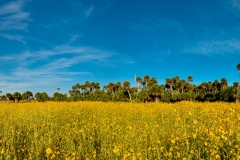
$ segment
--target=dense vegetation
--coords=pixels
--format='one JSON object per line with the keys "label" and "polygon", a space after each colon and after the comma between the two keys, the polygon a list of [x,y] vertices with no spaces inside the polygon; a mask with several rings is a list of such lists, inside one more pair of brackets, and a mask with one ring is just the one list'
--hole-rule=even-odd
{"label": "dense vegetation", "polygon": [[81,159],[91,160],[122,159],[126,160],[139,159],[186,159],[240,159],[240,111],[239,104],[218,102],[214,103],[204,102],[205,103],[187,102],[183,102],[171,104],[165,103],[152,103],[144,104],[142,103],[82,102],[63,102],[55,103],[51,102],[41,103],[34,102],[28,103],[5,103],[1,102],[0,118],[1,118],[0,124],[1,128],[0,133],[0,159],[39,159],[43,160],[52,159]]}
{"label": "dense vegetation", "polygon": [[[230,87],[226,78],[222,78],[221,80],[216,80],[212,82],[203,82],[199,85],[193,85],[193,76],[188,76],[187,80],[182,79],[178,76],[171,78],[166,78],[166,84],[158,84],[157,78],[146,75],[143,77],[137,77],[136,79],[137,87],[131,87],[130,82],[126,80],[122,83],[120,82],[114,83],[110,82],[108,85],[104,85],[102,89],[100,87],[100,83],[96,82],[91,82],[87,81],[83,84],[78,83],[72,86],[71,90],[69,90],[69,96],[66,94],[62,94],[58,92],[54,93],[53,97],[49,97],[46,92],[40,93],[39,92],[34,95],[37,101],[104,101],[111,101],[116,102],[121,101],[150,102],[154,101],[156,102],[160,101],[165,102],[193,101],[198,101],[202,102],[207,101],[213,102],[218,101],[234,102],[238,102],[240,98],[240,92],[239,88],[240,82],[240,73],[239,76],[239,81],[233,83]],[[4,102],[5,100],[19,102],[17,101],[22,100],[29,101],[30,99],[34,99],[32,92],[27,91],[22,94],[16,92],[12,94],[8,93],[0,97]],[[240,72],[240,64],[238,64],[236,69]]]}

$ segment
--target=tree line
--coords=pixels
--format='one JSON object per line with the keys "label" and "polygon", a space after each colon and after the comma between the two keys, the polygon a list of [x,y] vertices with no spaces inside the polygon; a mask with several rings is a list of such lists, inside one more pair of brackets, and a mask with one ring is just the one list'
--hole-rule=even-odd
{"label": "tree line", "polygon": [[34,96],[31,91],[27,91],[21,94],[18,92],[12,93],[7,93],[1,96],[1,100],[11,102],[18,102],[21,100],[28,102],[31,100],[35,100],[40,102],[51,101],[102,101],[106,102],[110,101],[117,102],[126,102],[130,101],[137,102],[169,102],[192,101],[198,101],[203,102],[207,101],[214,102],[218,101],[233,102],[239,102],[240,96],[240,62],[237,66],[237,70],[239,71],[239,79],[231,85],[229,85],[227,79],[223,78],[219,80],[204,82],[198,85],[193,84],[193,77],[188,75],[187,79],[182,79],[178,76],[170,78],[166,78],[165,84],[158,84],[157,78],[146,75],[143,77],[136,77],[135,81],[137,84],[137,86],[131,87],[130,82],[126,80],[122,83],[121,82],[113,83],[111,82],[101,88],[99,82],[91,82],[87,81],[83,84],[78,83],[72,86],[68,93],[70,95],[59,93],[61,92],[54,92],[53,97],[49,97],[46,92],[37,92]]}

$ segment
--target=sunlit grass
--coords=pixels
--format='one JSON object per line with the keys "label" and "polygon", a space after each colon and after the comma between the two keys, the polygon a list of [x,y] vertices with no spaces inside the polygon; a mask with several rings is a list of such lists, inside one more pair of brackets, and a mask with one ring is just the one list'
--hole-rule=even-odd
{"label": "sunlit grass", "polygon": [[158,103],[141,104],[131,103],[76,102],[67,103],[63,102],[58,103],[54,102],[40,103],[6,103],[0,102],[0,155],[1,159],[70,159],[157,159],[239,159],[240,137],[240,105],[229,103],[203,103],[183,102],[174,104]]}

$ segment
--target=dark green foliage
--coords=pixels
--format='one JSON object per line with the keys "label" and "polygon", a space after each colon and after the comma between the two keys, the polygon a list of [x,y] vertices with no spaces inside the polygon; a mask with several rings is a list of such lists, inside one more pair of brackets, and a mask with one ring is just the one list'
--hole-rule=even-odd
{"label": "dark green foliage", "polygon": [[[87,81],[83,84],[78,83],[72,86],[71,90],[69,90],[69,97],[65,94],[60,93],[60,88],[57,88],[58,92],[54,93],[53,97],[49,97],[46,92],[38,92],[34,95],[37,101],[42,102],[51,100],[60,102],[61,101],[102,101],[106,102],[110,101],[115,102],[129,102],[127,101],[136,102],[166,102],[195,101],[203,102],[207,101],[212,102],[221,101],[230,102],[239,101],[240,95],[238,92],[240,92],[239,86],[240,82],[233,82],[233,86],[228,86],[228,82],[226,78],[221,78],[221,81],[217,80],[205,82],[200,83],[202,84],[196,85],[192,84],[193,80],[193,76],[188,76],[186,80],[182,79],[178,76],[171,78],[166,78],[165,84],[158,84],[158,80],[154,77],[146,75],[143,77],[136,77],[135,81],[135,86],[132,88],[130,82],[126,80],[123,83],[119,82],[116,83],[110,82],[101,89],[99,82],[91,82]],[[17,102],[21,99],[28,101],[33,100],[33,95],[31,91],[25,91],[22,95],[16,91],[13,95],[7,92],[6,96],[1,96],[2,101],[7,99],[10,102],[14,101]],[[238,64],[237,68],[240,72],[240,64]]]}
{"label": "dark green foliage", "polygon": [[50,99],[47,93],[45,92],[39,93],[41,92],[37,92],[35,95],[36,100],[40,102],[48,101]]}

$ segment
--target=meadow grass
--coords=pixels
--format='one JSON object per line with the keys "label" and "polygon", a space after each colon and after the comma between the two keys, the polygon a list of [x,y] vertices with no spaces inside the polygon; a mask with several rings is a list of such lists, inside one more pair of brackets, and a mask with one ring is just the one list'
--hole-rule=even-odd
{"label": "meadow grass", "polygon": [[157,103],[139,104],[135,103],[87,102],[70,102],[24,103],[6,103],[0,102],[0,159],[37,159],[41,160],[46,159],[115,159],[185,159],[240,159],[240,105],[231,103],[204,103],[184,102],[172,104],[162,103]]}

